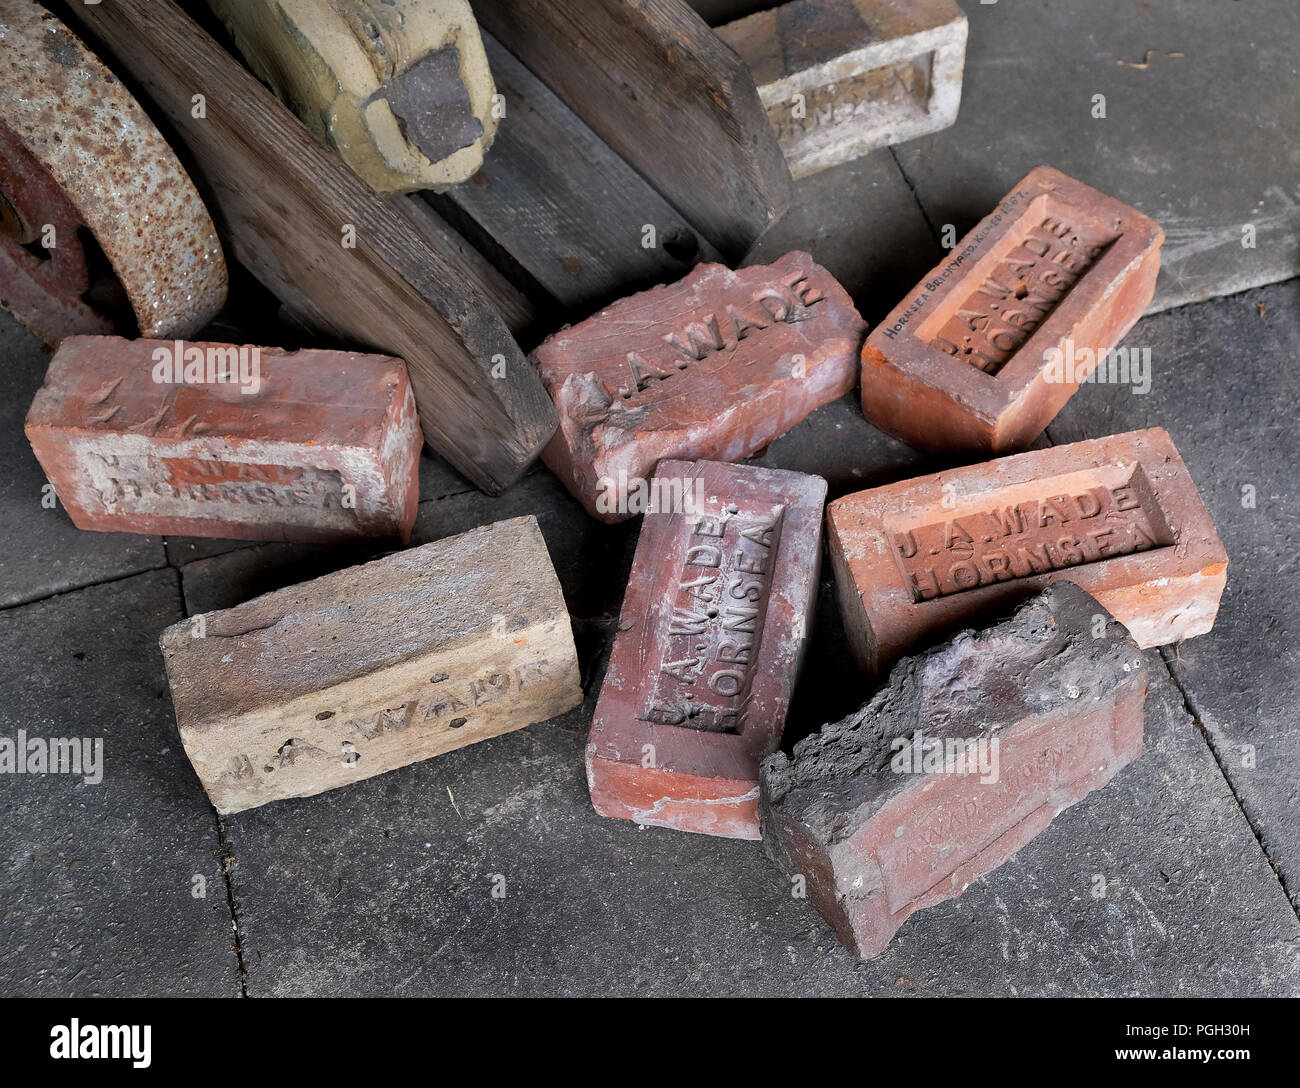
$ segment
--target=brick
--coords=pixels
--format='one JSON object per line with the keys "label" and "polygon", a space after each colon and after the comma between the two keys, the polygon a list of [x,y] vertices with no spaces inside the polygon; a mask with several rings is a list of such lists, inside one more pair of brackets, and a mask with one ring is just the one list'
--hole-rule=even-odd
{"label": "brick", "polygon": [[661,458],[734,461],[760,450],[819,407],[851,390],[856,382],[856,359],[866,328],[844,289],[806,253],[790,252],[772,264],[733,271],[719,264],[702,264],[681,281],[625,298],[589,319],[550,337],[531,356],[561,415],[560,428],[542,454],[545,462],[594,516],[611,523],[639,513],[634,493],[648,481]]}
{"label": "brick", "polygon": [[1152,219],[1047,166],[1032,170],[871,333],[863,349],[862,398],[864,413],[878,428],[918,448],[939,451],[1019,452],[1032,444],[1096,365],[1126,334],[1152,300],[1164,231]]}
{"label": "brick", "polygon": [[[250,346],[79,336],[64,339],[28,412],[25,430],[37,457],[73,522],[81,529],[269,541],[330,542],[366,537],[409,539],[418,504],[418,463],[422,441],[405,364],[396,358],[339,351],[304,350],[292,353]],[[189,377],[183,382],[154,380],[177,375],[168,360],[189,358]],[[230,380],[212,381],[224,372]]]}
{"label": "brick", "polygon": [[751,70],[770,121],[795,179],[860,157],[874,149],[941,130],[954,123],[960,102],[968,20],[952,0],[794,0],[725,25],[716,32],[739,54]]}
{"label": "brick", "polygon": [[531,515],[490,525],[256,598],[240,606],[193,617],[168,629],[160,636],[181,739],[202,784],[219,813],[236,812],[283,798],[313,795],[552,718],[581,702],[580,680],[570,622],[557,577],[535,519]]}
{"label": "brick", "polygon": [[950,632],[1056,581],[1069,580],[1085,588],[1128,628],[1140,647],[1163,645],[1210,631],[1225,583],[1228,558],[1203,503],[1169,435],[1159,427],[1013,455],[839,498],[827,510],[837,596],[850,643],[863,669],[876,673],[918,643]]}
{"label": "brick", "polygon": [[586,758],[588,785],[597,812],[641,823],[734,838],[757,839],[758,762],[778,746],[813,612],[821,552],[821,513],[827,486],[822,478],[786,471],[714,463],[666,461],[660,464],[654,483],[675,483],[691,503],[662,504],[646,514],[638,541],[617,633],[589,735]]}
{"label": "brick", "polygon": [[808,896],[846,946],[864,958],[877,956],[912,913],[958,895],[975,879],[1001,865],[1046,828],[1055,815],[1105,784],[1141,752],[1148,673],[1135,642],[1093,597],[1072,583],[1060,581],[1023,604],[1009,620],[984,631],[965,631],[945,646],[897,664],[885,686],[857,712],[798,742],[791,757],[777,752],[762,763],[762,823],[765,848],[788,876],[803,875]]}

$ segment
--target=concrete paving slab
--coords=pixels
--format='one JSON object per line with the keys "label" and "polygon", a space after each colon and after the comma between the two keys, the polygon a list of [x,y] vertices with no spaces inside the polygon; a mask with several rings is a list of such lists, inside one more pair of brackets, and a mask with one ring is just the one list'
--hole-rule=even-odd
{"label": "concrete paving slab", "polygon": [[[651,829],[616,828],[590,810],[580,758],[635,537],[635,525],[603,526],[588,518],[549,473],[536,473],[500,500],[472,493],[421,506],[417,543],[525,511],[538,513],[575,613],[588,705],[557,720],[335,793],[231,817],[237,909],[250,968],[249,993],[857,993],[1229,994],[1253,992],[1262,977],[1266,992],[1300,993],[1296,918],[1158,654],[1153,653],[1148,753],[1109,788],[1068,812],[1030,849],[956,901],[919,915],[880,961],[859,966],[837,946],[808,903],[793,900],[758,848]],[[848,397],[828,405],[765,451],[760,463],[797,469],[822,468],[838,493],[930,470],[939,465],[875,431]],[[829,570],[824,570],[816,632],[789,722],[786,744],[859,704],[866,692],[845,651]],[[253,560],[289,546],[270,546],[188,565],[184,575],[191,608],[218,607],[250,595]],[[296,560],[284,560],[258,591],[313,575]],[[327,927],[307,925],[314,914],[331,919]]]}
{"label": "concrete paving slab", "polygon": [[1300,926],[1156,654],[1146,753],[1107,788],[1058,817],[1050,829],[1008,865],[978,881],[961,897],[915,916],[881,958],[864,965],[840,947],[808,901],[797,899],[758,845],[604,820],[591,809],[582,772],[582,754],[595,688],[584,707],[558,719],[328,794],[237,814],[226,821],[237,863],[232,871],[250,995],[577,995],[1300,994]]}
{"label": "concrete paving slab", "polygon": [[0,458],[6,467],[0,480],[0,596],[0,608],[166,565],[161,539],[133,534],[88,532],[75,528],[62,506],[44,506],[46,478],[24,435],[23,422],[33,397],[43,382],[49,359],[40,342],[7,313],[0,310],[0,358],[4,359],[5,395],[0,401]]}
{"label": "concrete paving slab", "polygon": [[[1177,994],[1300,993],[1296,918],[1159,657],[1154,657],[1147,754],[1109,787],[1063,815],[1030,849],[953,901],[917,916],[881,960],[861,966],[837,946],[808,903],[794,899],[755,844],[726,842],[602,820],[589,808],[581,754],[636,536],[636,523],[605,527],[588,518],[549,473],[539,470],[499,500],[471,492],[421,505],[416,544],[526,511],[538,514],[574,613],[588,703],[566,716],[341,791],[232,816],[226,826],[237,862],[233,874],[250,994],[327,993],[912,993]],[[823,472],[836,494],[939,467],[867,425],[851,396],[827,406],[763,453],[760,464]],[[182,573],[190,611],[219,607],[357,561],[334,550],[269,544],[192,562]],[[865,694],[845,655],[826,570],[816,631],[789,723],[787,743],[852,708]],[[1111,403],[1117,390],[1086,386],[1075,402]],[[1176,315],[1143,322],[1133,336]],[[1094,899],[1100,873],[1107,895]]]}
{"label": "concrete paving slab", "polygon": [[791,250],[805,250],[837,278],[853,298],[862,316],[872,325],[890,311],[906,291],[937,262],[935,239],[915,198],[889,150],[883,148],[863,158],[828,169],[796,182],[793,204],[782,219],[766,232],[745,260],[745,264],[769,263]]}
{"label": "concrete paving slab", "polygon": [[[1295,44],[1300,38],[1300,7],[1290,0],[1225,3],[1209,0],[1138,4],[1127,0],[1054,0],[1050,3],[965,1],[970,30],[961,110],[954,127],[893,149],[935,228],[951,223],[961,236],[1034,166],[1044,162],[1138,208],[1161,223],[1167,234],[1155,308],[1162,309],[1292,277],[1300,270],[1300,118],[1294,91],[1300,70]],[[1104,96],[1105,118],[1093,118],[1096,95]],[[1243,227],[1254,228],[1253,248],[1243,247]],[[933,246],[931,265],[942,253]]]}
{"label": "concrete paving slab", "polygon": [[1166,650],[1166,656],[1271,861],[1300,910],[1300,793],[1297,789],[1294,754],[1300,744],[1300,602],[1295,591],[1300,571],[1300,448],[1294,411],[1300,400],[1300,373],[1292,362],[1300,356],[1300,281],[1292,281],[1142,320],[1124,345],[1150,354],[1151,392],[1138,396],[1122,385],[1084,385],[1048,432],[1056,442],[1155,425],[1168,429],[1203,497],[1229,555],[1227,586],[1213,632]]}
{"label": "concrete paving slab", "polygon": [[4,827],[0,884],[0,994],[7,996],[238,996],[240,981],[215,816],[180,746],[156,635],[182,615],[175,573],[151,572],[0,612],[0,743],[51,739],[79,739],[102,744],[101,782],[86,782],[86,774],[46,773],[0,773],[0,826]]}
{"label": "concrete paving slab", "polygon": [[[1109,788],[1067,813],[1032,848],[954,902],[917,916],[882,960],[862,967],[840,949],[807,902],[794,901],[758,847],[604,821],[591,810],[582,775],[582,752],[636,536],[636,525],[604,526],[587,517],[551,475],[542,471],[497,500],[474,492],[420,507],[416,543],[526,511],[538,514],[573,610],[588,699],[584,707],[556,720],[334,793],[230,817],[237,910],[250,966],[249,994],[333,993],[1055,993],[1248,994],[1265,977],[1268,992],[1300,992],[1296,919],[1159,657],[1154,654],[1148,753]],[[851,395],[827,406],[763,452],[762,465],[824,472],[836,494],[940,467],[866,424]],[[846,652],[826,567],[813,642],[787,727],[786,744],[855,707],[866,694]],[[184,576],[191,607],[215,607],[251,588],[226,557],[188,565]],[[311,575],[287,562],[274,573],[276,585]],[[1106,880],[1106,899],[1093,899],[1096,873]],[[247,561],[285,545],[245,551]]]}

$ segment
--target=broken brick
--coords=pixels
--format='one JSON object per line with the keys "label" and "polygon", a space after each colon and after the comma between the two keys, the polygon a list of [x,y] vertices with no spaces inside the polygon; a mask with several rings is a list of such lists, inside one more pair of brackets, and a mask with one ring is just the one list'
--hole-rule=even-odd
{"label": "broken brick", "polygon": [[[603,815],[720,836],[757,839],[758,762],[778,745],[810,624],[818,581],[825,480],[799,473],[717,463],[664,461],[654,477],[659,499],[643,521],[612,652],[590,731],[586,759],[592,804]],[[664,494],[682,498],[669,509]]]}
{"label": "broken brick", "polygon": [[160,638],[183,746],[213,804],[223,814],[281,799],[313,795],[552,718],[581,702],[580,680],[569,616],[546,546],[533,516],[504,521],[268,594],[233,608],[196,616],[168,628]]}
{"label": "broken brick", "polygon": [[26,433],[36,455],[71,519],[81,529],[269,541],[330,542],[366,537],[408,539],[416,515],[421,434],[404,362],[397,358],[340,351],[306,350],[288,353],[270,348],[179,341],[129,340],[106,336],[75,336],[62,340],[27,416]]}
{"label": "broken brick", "polygon": [[1001,865],[1046,828],[1055,815],[1105,784],[1141,752],[1148,673],[1134,640],[1089,594],[1070,582],[1059,582],[1023,604],[1012,618],[984,631],[965,631],[945,646],[897,664],[885,685],[859,711],[796,743],[791,757],[776,752],[763,762],[761,819],[766,850],[790,878],[803,877],[808,896],[845,946],[866,958],[878,955],[912,913],[958,895],[975,879]]}
{"label": "broken brick", "polygon": [[1159,427],[1033,451],[852,494],[828,506],[828,528],[837,595],[850,644],[863,669],[875,673],[921,642],[946,634],[1059,580],[1071,580],[1090,592],[1147,647],[1179,641],[1211,630],[1226,580],[1228,558],[1202,500],[1168,433]]}
{"label": "broken brick", "polygon": [[562,417],[559,429],[542,454],[545,462],[594,516],[611,523],[640,513],[628,493],[648,481],[662,458],[736,461],[766,446],[818,407],[850,391],[857,380],[857,356],[866,327],[843,288],[806,253],[792,251],[771,265],[731,270],[719,264],[700,264],[684,280],[625,298],[587,320],[549,337],[531,356]]}
{"label": "broken brick", "polygon": [[1046,166],[1032,170],[872,332],[863,348],[862,405],[868,419],[884,431],[916,447],[927,450],[1013,452],[1028,448],[1078,388],[1137,321],[1153,297],[1164,233],[1157,223],[1138,211]]}

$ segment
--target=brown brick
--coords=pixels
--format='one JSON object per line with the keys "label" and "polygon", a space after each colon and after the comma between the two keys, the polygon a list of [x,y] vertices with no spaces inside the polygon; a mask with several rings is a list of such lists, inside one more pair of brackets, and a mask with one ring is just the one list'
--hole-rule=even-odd
{"label": "brown brick", "polygon": [[219,812],[235,812],[282,798],[312,795],[555,717],[582,701],[570,621],[553,566],[533,516],[497,523],[254,599],[235,608],[194,617],[166,629],[161,638],[181,739],[201,781]]}
{"label": "brown brick", "polygon": [[737,838],[757,838],[758,762],[778,745],[811,619],[818,579],[825,480],[799,473],[716,463],[661,462],[655,482],[675,481],[692,500],[689,513],[665,509],[645,514],[616,637],[589,736],[586,771],[593,804],[600,814],[661,826]]}
{"label": "brown brick", "polygon": [[866,417],[883,430],[921,449],[1010,452],[1026,449],[1056,415],[1101,356],[1117,345],[1151,302],[1159,266],[1163,231],[1152,219],[1047,166],[1036,167],[935,267],[869,336],[863,349],[862,402]]}
{"label": "brown brick", "polygon": [[851,390],[856,381],[857,357],[866,328],[843,288],[806,253],[791,252],[771,265],[731,270],[719,264],[701,264],[682,281],[625,298],[587,320],[552,336],[533,352],[533,360],[561,415],[560,427],[542,457],[593,516],[615,522],[641,512],[628,494],[650,478],[658,461],[665,458],[736,461],[764,447],[823,404]]}
{"label": "brown brick", "polygon": [[776,752],[762,764],[762,828],[767,851],[790,877],[803,877],[808,895],[845,945],[863,957],[877,956],[912,913],[962,893],[971,881],[996,868],[1047,827],[1056,814],[1106,783],[1141,751],[1147,670],[1135,643],[1087,592],[1062,581],[1027,601],[1011,619],[985,631],[965,631],[946,646],[898,664],[885,687],[857,712],[796,743],[792,758]]}
{"label": "brown brick", "polygon": [[[63,340],[27,415],[26,432],[37,457],[74,523],[81,529],[241,539],[327,542],[362,537],[409,538],[418,502],[418,464],[422,440],[404,362],[391,357],[338,351],[297,351],[219,344],[77,336]],[[180,383],[170,362],[178,357],[187,361]]]}
{"label": "brown brick", "polygon": [[874,673],[917,644],[960,627],[1060,579],[1075,582],[1094,595],[1146,648],[1173,642],[1211,630],[1226,579],[1227,556],[1202,501],[1170,437],[1163,429],[1154,428],[1025,453],[852,494],[829,505],[828,523],[837,594],[850,642],[863,667]]}

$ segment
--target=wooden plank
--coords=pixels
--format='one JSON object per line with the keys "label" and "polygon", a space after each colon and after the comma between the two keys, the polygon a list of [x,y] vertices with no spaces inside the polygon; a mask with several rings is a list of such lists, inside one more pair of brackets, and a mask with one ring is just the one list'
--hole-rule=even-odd
{"label": "wooden plank", "polygon": [[498,91],[505,97],[505,108],[492,149],[477,175],[431,200],[436,208],[451,203],[491,237],[553,297],[567,307],[590,306],[651,285],[681,278],[698,262],[718,259],[717,251],[634,170],[497,41],[485,32],[483,39]]}
{"label": "wooden plank", "polygon": [[411,219],[413,225],[430,246],[445,256],[462,277],[475,284],[484,292],[516,338],[535,329],[539,314],[533,302],[511,283],[475,248],[423,200],[416,195],[392,198],[392,205]]}
{"label": "wooden plank", "polygon": [[[458,278],[476,284],[488,297],[521,347],[548,331],[542,325],[542,320],[532,300],[516,287],[476,248],[417,194],[390,197],[390,206],[407,217],[415,230],[457,270]],[[311,315],[286,304],[282,307],[284,315],[304,331],[314,336],[331,336],[331,331],[315,324]]]}
{"label": "wooden plank", "polygon": [[790,204],[793,188],[790,174],[746,65],[682,0],[582,0],[581,4],[537,0],[473,0],[477,20],[698,229],[723,255],[741,257]]}
{"label": "wooden plank", "polygon": [[[292,112],[170,0],[113,0],[112,4],[69,5],[68,11],[130,74],[168,120],[189,151],[197,179],[205,182],[217,221],[237,258],[293,311],[342,340],[406,359],[427,442],[469,479],[488,493],[499,493],[520,476],[556,428],[556,411],[485,292],[465,272],[464,263],[431,246],[427,234],[414,229],[408,215],[381,200],[359,177],[305,129]],[[203,116],[196,117],[195,95],[203,95]]]}

